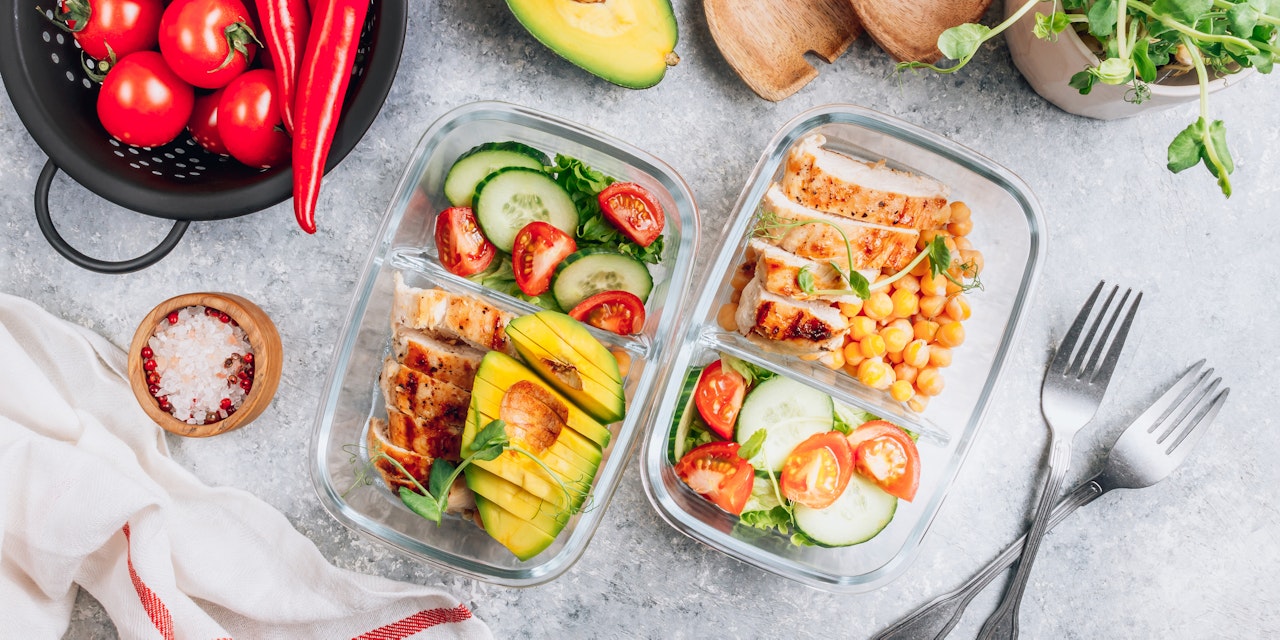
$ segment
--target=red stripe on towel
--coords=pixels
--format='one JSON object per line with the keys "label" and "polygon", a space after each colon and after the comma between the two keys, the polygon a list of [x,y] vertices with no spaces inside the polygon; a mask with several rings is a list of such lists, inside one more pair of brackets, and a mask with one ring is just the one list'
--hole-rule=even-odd
{"label": "red stripe on towel", "polygon": [[145,584],[136,571],[131,559],[130,527],[127,522],[123,527],[123,532],[126,537],[127,545],[127,564],[131,580],[145,611],[155,627],[166,640],[175,640],[172,617],[167,607],[153,591]]}
{"label": "red stripe on towel", "polygon": [[464,604],[460,604],[452,609],[439,608],[420,611],[397,622],[373,630],[359,636],[352,640],[401,640],[427,629],[441,624],[462,622],[473,617],[471,612]]}

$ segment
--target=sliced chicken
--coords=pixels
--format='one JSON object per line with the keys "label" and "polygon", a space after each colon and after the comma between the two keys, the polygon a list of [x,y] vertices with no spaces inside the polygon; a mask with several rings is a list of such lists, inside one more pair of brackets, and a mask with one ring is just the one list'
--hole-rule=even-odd
{"label": "sliced chicken", "polygon": [[[812,279],[811,290],[848,290],[849,286],[844,277],[829,264],[805,259],[754,238],[748,244],[748,255],[755,255],[754,276],[768,292],[798,300],[817,299],[833,302],[860,300],[851,292],[844,295],[837,294],[815,295],[806,292],[800,284],[801,272],[806,270]],[[878,271],[862,273],[864,278],[874,279]]]}
{"label": "sliced chicken", "polygon": [[825,136],[814,134],[800,141],[788,155],[782,187],[788,198],[807,207],[859,220],[881,224],[923,229],[937,228],[945,224],[949,217],[949,188],[935,180],[888,168],[881,163],[865,163],[824,148]]}
{"label": "sliced chicken", "polygon": [[[398,446],[391,442],[388,422],[371,417],[367,437],[367,442],[371,458],[375,459],[373,465],[394,493],[402,486],[417,491],[419,484],[425,488],[429,483],[430,469],[433,462],[430,458]],[[466,517],[475,509],[474,495],[466,485],[464,477],[460,475],[451,487],[446,507],[446,513],[459,513]],[[417,480],[417,485],[386,459],[376,459],[377,454],[384,454],[397,462]]]}
{"label": "sliced chicken", "polygon": [[389,358],[385,362],[380,382],[389,413],[395,413],[390,419],[390,431],[393,443],[433,458],[460,459],[460,438],[466,419],[471,395],[468,391],[403,366]]}
{"label": "sliced chicken", "polygon": [[514,316],[475,298],[436,289],[422,289],[410,287],[404,283],[402,275],[398,271],[395,275],[395,288],[392,312],[393,329],[398,325],[425,332],[431,335],[451,341],[460,341],[481,350],[497,350],[516,357],[516,353],[505,334],[505,326]]}
{"label": "sliced chicken", "polygon": [[402,327],[396,327],[394,339],[394,350],[396,359],[404,366],[468,391],[472,388],[476,371],[484,352],[464,346],[451,345],[435,339],[423,332]]}
{"label": "sliced chicken", "polygon": [[847,321],[838,309],[823,301],[805,301],[786,298],[766,291],[761,284],[757,273],[757,278],[747,283],[742,292],[735,318],[739,331],[748,336],[758,336],[768,340],[782,351],[793,353],[810,353],[835,350],[842,346],[848,327]]}
{"label": "sliced chicken", "polygon": [[[882,269],[895,272],[906,266],[918,253],[916,246],[920,233],[914,229],[902,229],[829,215],[798,204],[787,198],[781,187],[775,184],[767,192],[762,205],[766,216],[756,233],[757,238],[804,258],[821,262],[834,262],[844,269],[849,268],[849,249],[852,249],[853,269],[878,271]],[[777,224],[789,225],[800,222],[814,222],[782,228]],[[845,237],[850,242],[846,248]]]}

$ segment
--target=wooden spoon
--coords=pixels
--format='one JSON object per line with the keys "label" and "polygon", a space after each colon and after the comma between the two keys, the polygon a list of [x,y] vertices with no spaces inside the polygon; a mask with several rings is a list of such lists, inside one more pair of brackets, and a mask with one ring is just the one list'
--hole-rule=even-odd
{"label": "wooden spoon", "polygon": [[852,0],[854,11],[866,31],[881,48],[899,61],[937,62],[943,56],[936,46],[939,35],[947,29],[964,23],[975,22],[983,18],[992,0]]}
{"label": "wooden spoon", "polygon": [[704,9],[710,31],[720,51],[733,69],[753,91],[766,100],[779,101],[793,94],[817,76],[819,72],[804,57],[805,52],[812,52],[830,64],[841,55],[861,31],[849,0],[705,0]]}

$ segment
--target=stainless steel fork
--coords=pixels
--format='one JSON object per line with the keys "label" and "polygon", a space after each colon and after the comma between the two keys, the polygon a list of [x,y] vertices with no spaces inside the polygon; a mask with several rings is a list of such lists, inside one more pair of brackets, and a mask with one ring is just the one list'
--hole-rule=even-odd
{"label": "stainless steel fork", "polygon": [[[1209,379],[1214,369],[1202,370],[1203,360],[1194,365],[1122,433],[1107,455],[1102,471],[1067,494],[1052,510],[1047,528],[1052,528],[1080,507],[1115,489],[1137,489],[1151,486],[1166,478],[1187,456],[1226,401],[1229,389],[1217,390],[1222,378]],[[931,640],[943,638],[952,630],[973,598],[1016,561],[1026,540],[1025,536],[1008,547],[988,565],[958,589],[942,595],[878,635],[874,640]]]}
{"label": "stainless steel fork", "polygon": [[[1022,596],[1051,510],[1070,464],[1072,439],[1095,415],[1113,373],[1142,296],[1140,291],[1129,305],[1132,290],[1126,290],[1118,304],[1114,304],[1119,288],[1113,287],[1102,306],[1095,313],[1095,306],[1106,283],[1100,282],[1072,324],[1050,363],[1043,382],[1041,400],[1042,412],[1050,429],[1050,450],[1048,473],[1016,572],[1000,604],[984,624],[978,636],[980,640],[1011,640],[1018,635],[1017,620]],[[1095,318],[1082,341],[1082,336],[1091,316]],[[1105,320],[1105,329],[1098,333]]]}

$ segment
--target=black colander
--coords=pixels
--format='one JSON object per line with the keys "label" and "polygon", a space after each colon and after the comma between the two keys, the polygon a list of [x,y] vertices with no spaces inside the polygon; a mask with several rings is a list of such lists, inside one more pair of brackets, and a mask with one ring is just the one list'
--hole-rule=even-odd
{"label": "black colander", "polygon": [[[157,263],[175,247],[191,222],[224,219],[255,212],[285,200],[292,194],[292,170],[286,166],[261,171],[206,151],[185,133],[167,146],[150,148],[132,147],[112,139],[98,121],[96,107],[98,87],[83,70],[80,46],[48,19],[57,0],[12,0],[0,17],[0,74],[21,121],[49,158],[36,184],[35,209],[40,229],[56,251],[80,267],[103,273],[128,273]],[[112,262],[91,258],[70,246],[54,228],[48,207],[49,186],[59,168],[95,194],[136,212],[176,221],[170,233],[156,248],[134,259]],[[407,0],[372,0],[339,124],[325,168],[330,171],[352,150],[376,117],[392,85],[401,54],[406,26]]]}

